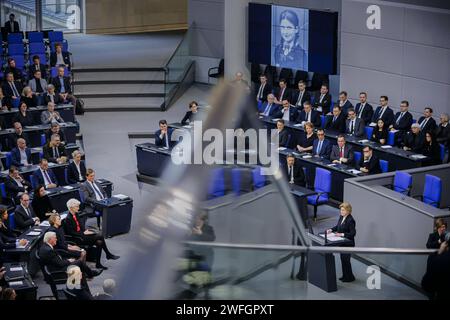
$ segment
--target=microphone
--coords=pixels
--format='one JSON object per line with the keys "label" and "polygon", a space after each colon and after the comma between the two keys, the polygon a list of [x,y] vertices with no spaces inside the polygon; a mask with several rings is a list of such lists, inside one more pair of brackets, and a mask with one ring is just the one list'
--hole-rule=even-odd
{"label": "microphone", "polygon": [[326,245],[328,241],[327,240],[327,234],[328,234],[326,229],[324,235],[325,233],[325,243]]}

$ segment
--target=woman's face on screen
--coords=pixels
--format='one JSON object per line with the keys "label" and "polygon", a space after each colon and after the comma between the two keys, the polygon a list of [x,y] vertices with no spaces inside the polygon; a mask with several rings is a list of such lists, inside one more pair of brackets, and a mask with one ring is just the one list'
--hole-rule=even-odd
{"label": "woman's face on screen", "polygon": [[284,42],[288,42],[289,43],[294,41],[297,33],[298,33],[298,27],[293,24],[288,20],[287,19],[283,19],[280,23],[280,27],[281,35],[283,39]]}

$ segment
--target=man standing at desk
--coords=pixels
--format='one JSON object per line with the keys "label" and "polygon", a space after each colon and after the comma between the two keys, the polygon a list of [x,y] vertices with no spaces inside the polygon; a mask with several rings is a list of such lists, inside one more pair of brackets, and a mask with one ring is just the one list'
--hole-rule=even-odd
{"label": "man standing at desk", "polygon": [[379,159],[374,155],[373,154],[373,150],[370,146],[366,146],[363,148],[363,152],[364,156],[361,159],[359,165],[359,170],[362,172],[370,174],[377,174],[381,173],[381,167],[380,169]]}
{"label": "man standing at desk", "polygon": [[30,200],[29,195],[24,193],[20,198],[20,203],[15,210],[14,218],[15,220],[16,228],[21,231],[24,231],[29,228],[35,225],[39,225],[40,221],[39,218],[36,217],[32,208],[30,205]]}
{"label": "man standing at desk", "polygon": [[[335,232],[335,236],[342,237],[348,240],[343,246],[354,247],[355,243],[354,238],[356,234],[356,223],[351,214],[352,212],[352,207],[348,202],[344,202],[339,206],[340,210],[340,216],[338,222],[336,226],[332,228],[327,230],[327,233]],[[351,254],[340,254],[341,258],[342,272],[343,274],[341,278],[338,279],[343,282],[351,282],[356,281],[352,271],[351,262]]]}
{"label": "man standing at desk", "polygon": [[83,192],[86,206],[84,210],[89,216],[93,216],[95,212],[95,203],[102,200],[107,199],[107,195],[102,186],[98,184],[95,180],[95,172],[92,168],[88,168],[86,174],[86,180],[81,187],[81,191]]}
{"label": "man standing at desk", "polygon": [[295,160],[295,158],[293,154],[289,154],[286,159],[286,164],[284,168],[285,173],[287,177],[288,183],[293,184],[300,186],[305,187],[305,176],[303,170],[303,169]]}
{"label": "man standing at desk", "polygon": [[341,163],[346,164],[351,166],[353,163],[353,150],[351,146],[346,144],[345,136],[343,135],[339,135],[337,139],[337,141],[338,145],[333,146],[330,157],[330,160],[334,163]]}
{"label": "man standing at desk", "polygon": [[155,142],[156,146],[160,147],[169,148],[173,147],[174,143],[171,139],[173,131],[173,129],[169,128],[166,120],[160,120],[159,123],[159,128],[160,128],[155,134]]}

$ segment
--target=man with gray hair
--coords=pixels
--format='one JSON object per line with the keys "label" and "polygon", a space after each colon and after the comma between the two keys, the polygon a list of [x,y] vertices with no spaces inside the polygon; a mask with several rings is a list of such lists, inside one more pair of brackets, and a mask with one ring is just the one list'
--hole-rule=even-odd
{"label": "man with gray hair", "polygon": [[411,131],[408,132],[405,136],[403,142],[403,149],[406,151],[411,151],[417,153],[421,153],[423,149],[425,141],[424,135],[421,130],[421,126],[417,123],[415,123],[411,125]]}
{"label": "man with gray hair", "polygon": [[52,84],[48,84],[47,88],[47,92],[44,95],[44,102],[47,106],[50,101],[56,105],[61,104],[64,102],[62,96],[59,94],[55,92],[55,86]]}
{"label": "man with gray hair", "polygon": [[40,247],[39,252],[39,258],[42,264],[48,267],[50,272],[59,271],[65,272],[68,266],[73,265],[78,266],[85,275],[90,279],[101,274],[103,270],[90,269],[80,258],[78,259],[71,258],[69,259],[65,259],[60,256],[54,248],[57,242],[57,237],[55,232],[46,232],[43,240],[44,244]]}
{"label": "man with gray hair", "polygon": [[57,122],[58,123],[64,123],[64,119],[60,116],[59,112],[55,111],[55,104],[52,102],[48,102],[47,106],[47,110],[42,112],[41,115],[41,123],[44,124],[49,124]]}

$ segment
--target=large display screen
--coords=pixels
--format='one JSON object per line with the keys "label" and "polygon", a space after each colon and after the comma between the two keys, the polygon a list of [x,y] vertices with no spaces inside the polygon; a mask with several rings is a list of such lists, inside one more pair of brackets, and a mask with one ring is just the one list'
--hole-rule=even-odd
{"label": "large display screen", "polygon": [[301,8],[249,3],[249,15],[248,56],[250,62],[271,65],[277,67],[331,74],[336,74],[337,56],[337,26],[338,14],[334,12],[318,11]]}

